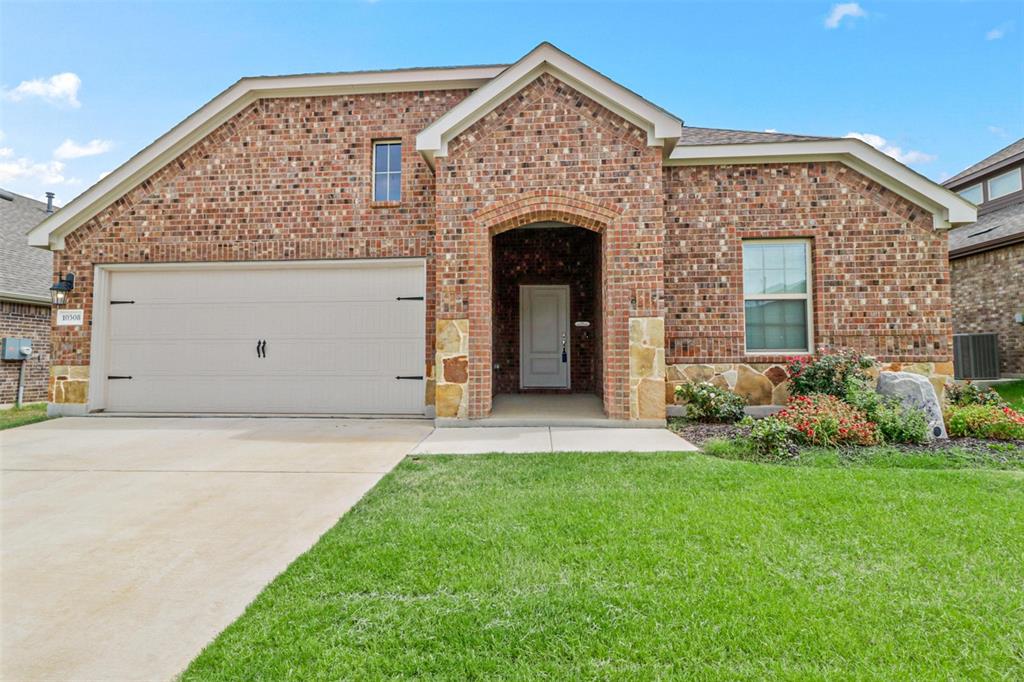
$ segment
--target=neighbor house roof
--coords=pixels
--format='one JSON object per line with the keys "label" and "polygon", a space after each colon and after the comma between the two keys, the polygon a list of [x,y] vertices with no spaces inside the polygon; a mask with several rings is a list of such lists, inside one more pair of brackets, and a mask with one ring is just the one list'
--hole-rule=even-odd
{"label": "neighbor house roof", "polygon": [[845,163],[931,212],[937,229],[975,221],[977,209],[970,203],[860,141],[774,133],[685,127],[680,119],[548,43],[542,43],[512,65],[416,69],[243,78],[69,203],[29,233],[30,245],[59,250],[64,248],[64,237],[131,190],[249,104],[261,98],[465,88],[475,91],[416,135],[416,147],[432,166],[434,157],[446,155],[448,141],[543,73],[551,74],[646,131],[649,145],[663,147],[666,164],[772,163],[781,160],[834,160]]}
{"label": "neighbor house roof", "polygon": [[52,276],[52,253],[29,246],[26,238],[29,231],[47,218],[46,203],[42,202],[4,190],[0,190],[0,300],[9,300],[50,304],[49,290]]}
{"label": "neighbor house roof", "polygon": [[944,186],[952,188],[962,185],[976,177],[995,170],[1005,165],[1009,165],[1024,157],[1024,137],[998,151],[943,182]]}
{"label": "neighbor house roof", "polygon": [[960,227],[949,232],[949,250],[951,258],[961,257],[1024,241],[1024,200],[985,214],[981,215],[976,223]]}

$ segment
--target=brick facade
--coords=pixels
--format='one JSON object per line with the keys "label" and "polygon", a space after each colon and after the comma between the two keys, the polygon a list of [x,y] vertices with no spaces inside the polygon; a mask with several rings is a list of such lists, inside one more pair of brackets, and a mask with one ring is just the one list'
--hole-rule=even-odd
{"label": "brick facade", "polygon": [[[942,363],[950,360],[950,294],[945,235],[932,229],[932,215],[845,166],[835,162],[720,166],[665,166],[662,147],[650,146],[646,132],[546,72],[453,138],[432,171],[415,151],[415,135],[468,95],[468,90],[263,99],[254,103],[67,237],[65,250],[56,252],[55,269],[79,277],[68,306],[86,309],[86,325],[54,329],[55,399],[81,402],[88,368],[93,265],[109,263],[420,257],[427,261],[427,404],[435,402],[438,416],[479,418],[489,414],[493,395],[518,386],[518,302],[509,293],[521,283],[574,283],[574,309],[593,323],[588,333],[573,329],[573,387],[601,394],[609,418],[663,419],[668,370],[705,363],[776,363],[781,357],[744,355],[741,246],[745,237],[810,237],[813,241],[815,343],[858,348],[892,362]],[[378,205],[371,201],[371,152],[374,139],[397,138],[403,141],[402,202]],[[579,226],[574,230],[517,230],[543,220]]]}
{"label": "brick facade", "polygon": [[1024,312],[1024,242],[952,260],[950,264],[953,286],[952,309],[954,333],[997,333],[999,338],[1000,372],[1005,375],[1024,375],[1024,326],[1014,321],[1014,313]]}
{"label": "brick facade", "polygon": [[[47,397],[47,388],[49,379],[51,308],[47,305],[34,305],[4,301],[0,301],[0,337],[30,338],[33,342],[33,356],[25,362],[25,384],[23,398],[25,403],[45,401]],[[0,361],[0,405],[15,403],[21,362],[15,361]]]}

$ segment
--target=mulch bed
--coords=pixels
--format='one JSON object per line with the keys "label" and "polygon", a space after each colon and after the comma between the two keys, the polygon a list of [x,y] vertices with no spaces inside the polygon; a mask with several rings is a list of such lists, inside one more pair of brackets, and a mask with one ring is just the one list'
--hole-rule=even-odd
{"label": "mulch bed", "polygon": [[[894,444],[886,446],[908,453],[931,452],[951,450],[960,450],[990,461],[1005,462],[1024,460],[1024,441],[1016,440],[991,440],[972,438],[950,438],[937,440],[923,444]],[[733,424],[695,423],[679,418],[670,418],[668,427],[674,432],[699,447],[709,440],[718,439],[726,440],[745,437],[750,429]],[[858,448],[844,448],[844,454],[855,456]]]}

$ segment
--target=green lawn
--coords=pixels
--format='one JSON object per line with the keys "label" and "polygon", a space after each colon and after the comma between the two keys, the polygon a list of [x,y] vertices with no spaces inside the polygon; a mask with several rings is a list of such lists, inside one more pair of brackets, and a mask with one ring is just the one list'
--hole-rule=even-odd
{"label": "green lawn", "polygon": [[0,430],[12,428],[42,421],[48,419],[46,413],[47,403],[37,403],[24,405],[19,408],[12,408],[0,410]]}
{"label": "green lawn", "polygon": [[1021,471],[897,469],[868,466],[771,466],[691,455],[574,454],[419,458],[406,460],[257,598],[244,615],[209,646],[184,673],[184,680],[380,679],[409,677],[539,679],[615,678],[1018,679],[1024,676],[1024,477]]}
{"label": "green lawn", "polygon": [[1020,380],[1003,384],[998,384],[994,386],[995,390],[1017,410],[1024,410],[1024,380]]}

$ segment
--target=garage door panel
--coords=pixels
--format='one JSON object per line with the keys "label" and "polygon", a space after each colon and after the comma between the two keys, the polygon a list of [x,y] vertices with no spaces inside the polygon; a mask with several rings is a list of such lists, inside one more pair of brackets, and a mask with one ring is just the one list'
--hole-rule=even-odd
{"label": "garage door panel", "polygon": [[[114,411],[171,412],[340,413],[366,414],[423,413],[424,382],[395,379],[399,376],[422,376],[425,351],[425,306],[422,300],[396,301],[397,297],[424,296],[423,262],[387,263],[307,268],[249,269],[242,267],[219,269],[116,271],[111,274],[111,300],[129,300],[135,303],[109,306],[108,374],[133,378],[107,380],[107,409]],[[258,357],[256,342],[266,340],[266,357]]]}

